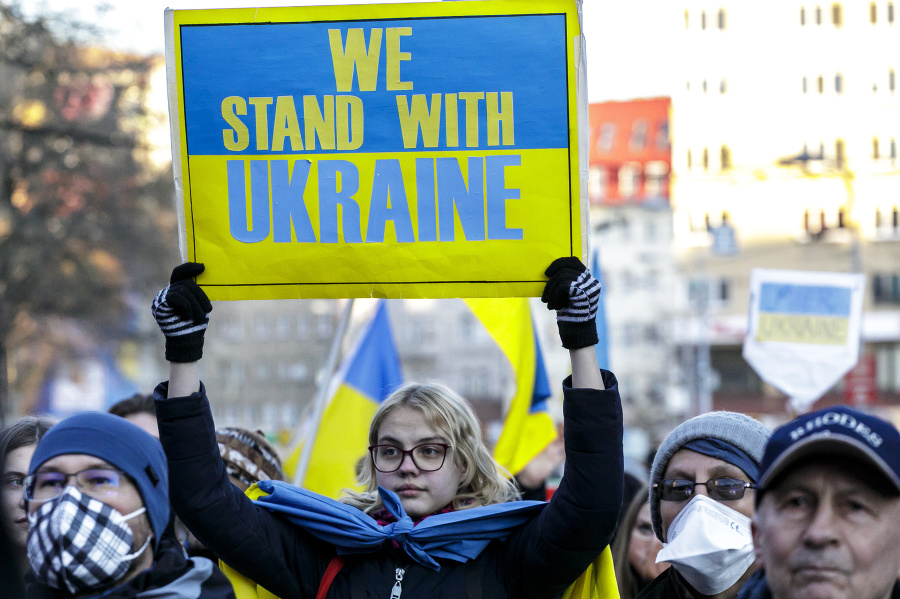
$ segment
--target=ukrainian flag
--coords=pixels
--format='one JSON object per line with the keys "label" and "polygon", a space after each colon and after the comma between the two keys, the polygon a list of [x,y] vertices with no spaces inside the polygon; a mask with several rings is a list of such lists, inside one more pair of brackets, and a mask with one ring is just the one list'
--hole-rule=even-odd
{"label": "ukrainian flag", "polygon": [[[595,349],[599,367],[605,370],[610,370],[610,363],[608,343],[608,332],[605,309],[605,296],[601,293],[598,303],[598,308],[595,321],[598,335],[598,342]],[[602,270],[600,266],[600,256],[599,249],[595,249],[592,257],[590,269],[592,274],[598,281],[601,285],[601,289],[605,285],[602,274]]]}
{"label": "ukrainian flag", "polygon": [[547,410],[547,400],[551,394],[543,357],[533,324],[528,298],[504,298],[500,299],[465,299],[470,308],[490,333],[512,365],[516,379],[516,391],[507,413],[503,429],[494,450],[494,458],[513,474],[520,472],[524,466],[545,449],[557,436],[555,423]]}
{"label": "ukrainian flag", "polygon": [[848,336],[852,291],[849,287],[795,284],[770,282],[761,284],[757,333],[756,340],[762,342],[777,342],[825,345],[846,345]]}
{"label": "ukrainian flag", "polygon": [[[379,404],[403,383],[400,360],[390,326],[386,301],[381,299],[372,319],[368,324],[336,374],[332,384],[337,386],[319,424],[307,472],[301,487],[337,499],[345,488],[361,490],[357,484],[355,470],[358,460],[366,455],[369,426]],[[295,466],[297,460],[291,459]],[[299,454],[300,447],[294,453]]]}

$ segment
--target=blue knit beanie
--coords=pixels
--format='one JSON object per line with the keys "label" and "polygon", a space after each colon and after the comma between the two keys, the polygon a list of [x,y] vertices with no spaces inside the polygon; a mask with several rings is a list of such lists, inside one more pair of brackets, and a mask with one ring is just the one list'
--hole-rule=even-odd
{"label": "blue knit beanie", "polygon": [[757,420],[740,413],[724,411],[714,411],[687,420],[673,430],[662,443],[657,451],[651,468],[650,481],[651,486],[649,499],[652,525],[658,539],[664,543],[659,498],[653,485],[661,482],[669,461],[675,453],[693,441],[704,439],[714,439],[730,444],[745,454],[758,467],[771,432]]}
{"label": "blue knit beanie", "polygon": [[64,419],[50,429],[39,442],[31,461],[29,474],[33,474],[37,468],[50,459],[61,455],[74,454],[83,454],[97,457],[122,470],[136,483],[146,508],[157,546],[170,517],[170,508],[168,500],[168,480],[165,454],[159,441],[142,429],[121,417],[99,412],[83,412]]}

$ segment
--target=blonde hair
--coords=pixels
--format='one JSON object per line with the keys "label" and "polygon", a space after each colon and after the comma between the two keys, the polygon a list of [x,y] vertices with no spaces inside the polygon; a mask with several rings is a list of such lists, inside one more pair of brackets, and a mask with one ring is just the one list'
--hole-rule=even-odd
{"label": "blonde hair", "polygon": [[[382,402],[372,420],[369,431],[369,445],[376,444],[380,427],[387,416],[396,409],[403,407],[421,410],[428,424],[446,438],[451,447],[452,458],[461,472],[461,477],[457,493],[452,503],[455,510],[510,501],[518,499],[519,493],[508,472],[493,459],[482,438],[480,423],[471,406],[466,400],[447,387],[437,383],[409,383],[398,389]],[[376,472],[371,457],[367,456],[361,465],[357,480],[365,489],[359,493],[345,489],[345,496],[339,500],[369,513],[383,506],[377,490]]]}

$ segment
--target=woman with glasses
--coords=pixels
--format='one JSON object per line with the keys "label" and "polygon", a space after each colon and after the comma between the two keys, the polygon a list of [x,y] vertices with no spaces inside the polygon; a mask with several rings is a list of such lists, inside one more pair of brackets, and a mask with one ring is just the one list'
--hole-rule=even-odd
{"label": "woman with glasses", "polygon": [[663,545],[656,558],[656,562],[667,562],[673,566],[661,574],[638,595],[638,599],[690,599],[702,597],[733,599],[753,570],[754,556],[749,522],[754,514],[755,485],[759,472],[759,466],[770,431],[759,422],[743,414],[719,411],[692,418],[675,428],[659,447],[651,467],[650,514],[654,532]]}
{"label": "woman with glasses", "polygon": [[173,481],[171,497],[175,510],[197,537],[229,566],[281,599],[328,597],[349,598],[546,598],[557,597],[591,564],[609,542],[615,528],[622,495],[622,415],[615,376],[598,368],[593,346],[597,341],[595,318],[600,285],[576,258],[564,258],[552,264],[543,300],[556,311],[561,340],[570,351],[573,375],[563,382],[566,472],[550,503],[519,501],[511,476],[494,461],[483,441],[481,427],[469,403],[448,388],[434,384],[408,384],[379,404],[368,434],[369,453],[359,470],[363,490],[335,501],[279,481],[261,481],[252,501],[229,483],[216,447],[208,400],[198,377],[198,362],[211,303],[193,279],[204,267],[190,262],[175,269],[169,286],[158,294],[152,309],[166,338],[166,355],[170,363],[170,381],[157,387],[157,418]]}

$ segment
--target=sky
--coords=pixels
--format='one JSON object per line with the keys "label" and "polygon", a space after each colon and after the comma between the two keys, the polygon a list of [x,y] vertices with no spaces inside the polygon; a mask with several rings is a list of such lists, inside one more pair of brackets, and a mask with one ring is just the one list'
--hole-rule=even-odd
{"label": "sky", "polygon": [[[588,94],[590,102],[670,95],[670,71],[664,63],[665,50],[647,42],[662,39],[671,23],[666,23],[668,11],[659,9],[667,0],[583,0],[583,25],[587,46]],[[65,0],[19,0],[26,15],[54,13],[69,13],[85,21],[95,23],[107,32],[102,42],[115,49],[150,54],[164,52],[163,14],[166,7],[178,9],[351,4],[365,3],[353,0]],[[402,2],[411,0],[372,0],[372,2]]]}

